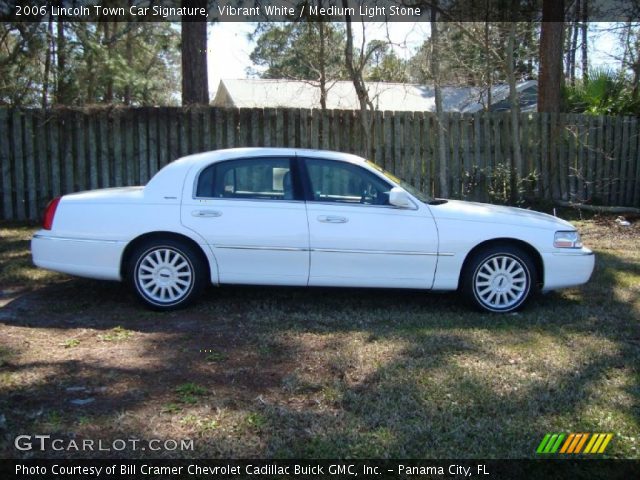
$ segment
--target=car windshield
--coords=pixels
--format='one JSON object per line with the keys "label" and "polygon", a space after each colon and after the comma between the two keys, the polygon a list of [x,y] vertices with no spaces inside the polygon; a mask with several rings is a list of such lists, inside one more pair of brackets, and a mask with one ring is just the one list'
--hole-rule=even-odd
{"label": "car windshield", "polygon": [[389,179],[394,182],[398,184],[416,198],[425,203],[429,203],[433,200],[430,196],[426,194],[407,182],[397,177],[391,173],[385,170],[370,160],[366,160],[367,164],[375,169]]}

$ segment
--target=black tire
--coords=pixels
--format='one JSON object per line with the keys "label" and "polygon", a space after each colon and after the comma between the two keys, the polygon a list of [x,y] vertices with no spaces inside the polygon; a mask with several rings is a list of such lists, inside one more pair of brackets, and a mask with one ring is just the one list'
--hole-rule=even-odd
{"label": "black tire", "polygon": [[202,256],[189,245],[180,241],[171,239],[157,239],[148,241],[135,248],[130,257],[127,270],[127,279],[138,299],[144,304],[152,309],[161,311],[178,309],[186,306],[195,300],[201,293],[206,283],[206,269],[202,263]]}
{"label": "black tire", "polygon": [[516,246],[507,244],[496,244],[483,249],[473,254],[466,264],[462,274],[461,285],[461,290],[466,299],[473,307],[482,311],[497,313],[506,313],[521,309],[537,290],[537,273],[535,265],[529,253]]}

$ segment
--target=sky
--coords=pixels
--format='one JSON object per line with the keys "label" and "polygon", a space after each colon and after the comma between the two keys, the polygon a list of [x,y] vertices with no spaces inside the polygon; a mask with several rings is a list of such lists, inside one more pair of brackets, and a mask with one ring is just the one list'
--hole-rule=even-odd
{"label": "sky", "polygon": [[[220,22],[209,25],[208,35],[208,69],[210,98],[214,97],[217,87],[221,78],[235,79],[242,78],[248,78],[248,71],[253,65],[249,58],[253,46],[248,38],[255,28],[255,24],[246,22]],[[429,35],[429,22],[368,22],[366,26],[366,39],[383,39],[390,38],[394,45],[395,52],[402,58],[409,58]],[[614,62],[614,57],[619,48],[617,39],[614,35],[598,33],[612,25],[603,23],[591,23],[589,31],[590,43],[590,61],[592,66],[600,66],[618,69]],[[356,44],[361,41],[361,29],[354,27],[354,32]]]}
{"label": "sky", "polygon": [[[247,36],[255,30],[255,23],[218,22],[210,25],[208,33],[208,65],[209,87],[212,97],[221,78],[247,78],[247,70],[253,66],[249,58],[253,47]],[[428,35],[429,30],[428,23],[424,22],[368,22],[365,28],[365,39],[386,39],[387,35],[395,45],[396,53],[403,58],[408,58],[412,52],[417,49]],[[355,44],[361,42],[361,28],[354,28]]]}

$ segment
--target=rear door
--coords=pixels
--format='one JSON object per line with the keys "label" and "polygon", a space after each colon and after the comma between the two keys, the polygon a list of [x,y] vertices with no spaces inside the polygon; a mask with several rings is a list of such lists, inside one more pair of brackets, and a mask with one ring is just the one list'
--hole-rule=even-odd
{"label": "rear door", "polygon": [[295,159],[284,157],[253,157],[217,162],[203,169],[196,177],[193,197],[183,202],[181,215],[183,224],[201,234],[213,249],[218,265],[220,283],[234,283],[284,285],[306,285],[309,271],[309,242],[306,212],[301,190],[294,179]]}

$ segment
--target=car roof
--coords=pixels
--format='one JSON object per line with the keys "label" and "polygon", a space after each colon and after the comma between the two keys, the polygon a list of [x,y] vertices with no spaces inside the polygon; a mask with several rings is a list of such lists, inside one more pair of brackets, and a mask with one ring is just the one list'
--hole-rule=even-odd
{"label": "car roof", "polygon": [[174,196],[180,194],[182,184],[176,183],[176,178],[184,177],[191,171],[198,171],[205,166],[220,161],[241,158],[248,158],[264,156],[297,156],[338,160],[359,164],[366,166],[365,159],[352,154],[332,151],[292,148],[251,147],[249,148],[236,148],[217,150],[190,155],[178,159],[165,166],[147,183],[145,190],[147,195],[167,195]]}
{"label": "car roof", "polygon": [[292,148],[268,147],[247,147],[245,148],[233,148],[210,151],[186,156],[176,160],[184,164],[188,164],[192,165],[200,163],[208,163],[237,158],[265,156],[295,156],[316,157],[348,161],[358,163],[364,162],[363,158],[352,154],[334,151],[314,149]]}

